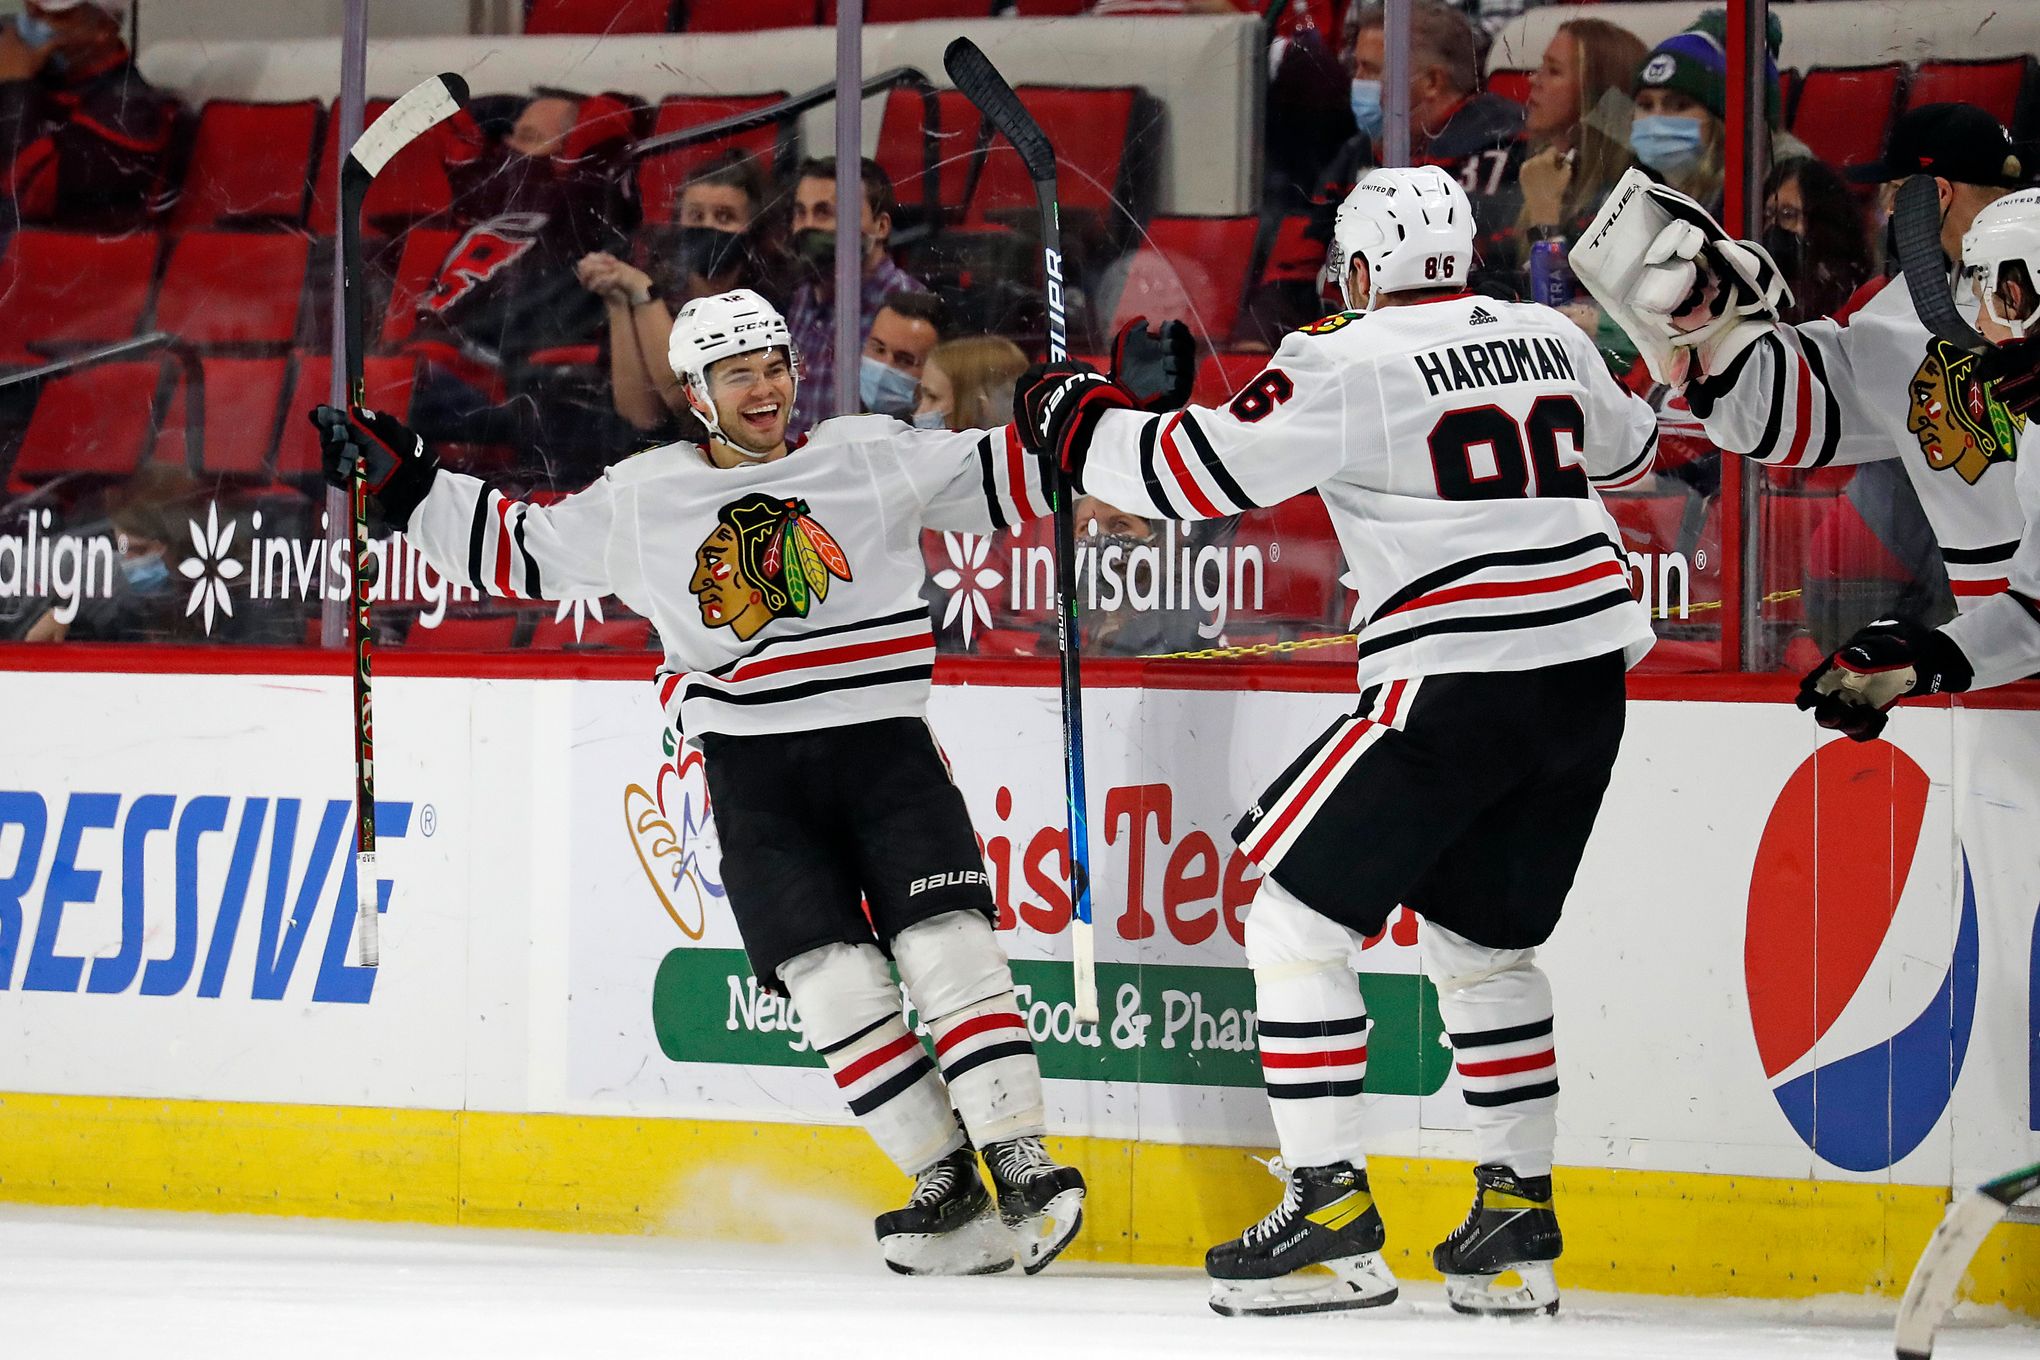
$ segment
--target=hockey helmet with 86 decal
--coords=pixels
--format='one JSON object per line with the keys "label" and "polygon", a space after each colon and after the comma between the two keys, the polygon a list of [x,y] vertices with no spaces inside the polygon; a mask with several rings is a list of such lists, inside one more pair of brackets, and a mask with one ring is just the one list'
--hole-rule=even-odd
{"label": "hockey helmet with 86 decal", "polygon": [[797,390],[800,360],[784,317],[763,297],[750,289],[739,289],[691,301],[681,308],[670,333],[668,357],[671,368],[695,401],[698,414],[713,436],[724,438],[708,383],[708,369],[719,360],[776,348],[785,350]]}
{"label": "hockey helmet with 86 decal", "polygon": [[[1471,203],[1461,185],[1437,166],[1374,169],[1361,179],[1336,212],[1330,265],[1348,308],[1372,309],[1382,294],[1413,290],[1463,287],[1472,265],[1475,228]],[[1368,295],[1363,298],[1349,294],[1352,265],[1356,255],[1368,262]]]}

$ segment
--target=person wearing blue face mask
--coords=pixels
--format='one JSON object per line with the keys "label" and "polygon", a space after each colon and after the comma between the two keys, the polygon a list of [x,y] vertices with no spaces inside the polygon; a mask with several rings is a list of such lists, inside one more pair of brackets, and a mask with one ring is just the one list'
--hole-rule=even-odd
{"label": "person wearing blue face mask", "polygon": [[28,221],[67,227],[113,229],[136,225],[163,186],[174,121],[172,103],[139,75],[123,39],[130,0],[28,0],[24,14],[0,27],[0,187],[0,233]]}
{"label": "person wearing blue face mask", "polygon": [[[1629,140],[1635,157],[1651,174],[1717,212],[1721,204],[1725,163],[1727,79],[1725,10],[1707,10],[1687,29],[1657,44],[1638,70]],[[1780,124],[1780,91],[1775,58],[1782,42],[1782,27],[1775,12],[1769,18],[1766,76],[1770,126]],[[1773,162],[1811,154],[1802,142],[1781,131],[1773,137]]]}
{"label": "person wearing blue face mask", "polygon": [[[183,613],[191,584],[176,573],[176,563],[191,552],[188,523],[205,519],[199,484],[178,468],[151,463],[109,493],[108,516],[101,529],[57,530],[61,539],[101,545],[110,537],[114,572],[90,567],[70,575],[68,588],[63,573],[52,578],[61,588],[48,599],[31,602],[31,618],[17,639],[30,642],[88,641],[153,641],[197,635]],[[103,560],[95,549],[80,556],[87,564]],[[11,631],[0,622],[0,637]]]}
{"label": "person wearing blue face mask", "polygon": [[943,307],[937,298],[927,293],[901,292],[888,297],[872,321],[860,360],[859,382],[862,405],[867,412],[911,420],[915,412],[917,391],[927,359],[942,339]]}
{"label": "person wearing blue face mask", "polygon": [[[1410,132],[1412,165],[1437,165],[1461,183],[1473,206],[1479,231],[1475,254],[1484,269],[1507,269],[1515,251],[1513,229],[1522,207],[1517,172],[1524,155],[1522,106],[1479,89],[1479,43],[1473,25],[1461,12],[1435,0],[1413,0],[1411,18]],[[1357,129],[1326,169],[1313,200],[1312,238],[1330,244],[1334,211],[1366,172],[1382,163],[1385,92],[1383,86],[1386,57],[1383,9],[1378,5],[1354,5],[1346,21],[1351,75],[1349,106]]]}

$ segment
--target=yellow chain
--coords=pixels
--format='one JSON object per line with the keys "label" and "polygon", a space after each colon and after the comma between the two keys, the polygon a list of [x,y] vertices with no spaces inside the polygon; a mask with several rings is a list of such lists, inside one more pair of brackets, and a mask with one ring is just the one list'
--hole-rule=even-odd
{"label": "yellow chain", "polygon": [[[1276,655],[1357,643],[1358,634],[1347,634],[1247,645],[1220,647],[1163,654],[1146,655],[1143,659],[1224,659]],[[1773,604],[1798,597],[1803,593],[1799,588],[1769,592],[1760,599],[1762,604]],[[1686,613],[1696,613],[1723,608],[1723,600],[1691,602]],[[1652,618],[1664,619],[1675,616],[1670,609],[1650,610]]]}

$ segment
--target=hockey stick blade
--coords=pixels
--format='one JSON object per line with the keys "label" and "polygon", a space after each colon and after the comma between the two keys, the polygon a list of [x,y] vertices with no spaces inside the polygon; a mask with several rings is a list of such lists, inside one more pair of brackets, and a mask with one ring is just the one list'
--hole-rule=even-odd
{"label": "hockey stick blade", "polygon": [[959,36],[945,50],[944,67],[957,89],[992,122],[1017,151],[1031,180],[1038,183],[1055,179],[1054,151],[1044,133],[1007,82],[973,41]]}
{"label": "hockey stick blade", "polygon": [[1894,202],[1893,217],[1896,254],[1918,317],[1931,333],[1959,349],[1979,356],[1990,348],[1989,342],[1960,315],[1947,282],[1948,273],[1940,236],[1941,220],[1936,183],[1932,176],[1914,174],[1901,185]]}
{"label": "hockey stick blade", "polygon": [[398,151],[429,129],[455,114],[468,99],[468,86],[458,74],[442,73],[420,82],[391,105],[356,139],[349,151],[349,161],[370,179],[381,172]]}
{"label": "hockey stick blade", "polygon": [[1906,1289],[1895,1325],[1895,1349],[1898,1360],[1930,1360],[1937,1330],[1955,1306],[1961,1283],[1985,1237],[2023,1202],[2040,1196],[2040,1163],[1987,1182],[1956,1198],[1924,1249]]}

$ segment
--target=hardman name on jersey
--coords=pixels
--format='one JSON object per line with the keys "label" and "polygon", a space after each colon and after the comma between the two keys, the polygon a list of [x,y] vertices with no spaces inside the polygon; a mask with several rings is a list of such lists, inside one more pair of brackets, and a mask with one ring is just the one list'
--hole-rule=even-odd
{"label": "hardman name on jersey", "polygon": [[[1412,356],[1431,397],[1458,391],[1528,381],[1577,381],[1577,376],[1564,344],[1549,336],[1520,336],[1450,346]],[[1480,315],[1493,325],[1493,314],[1477,306],[1470,324],[1483,324]]]}

